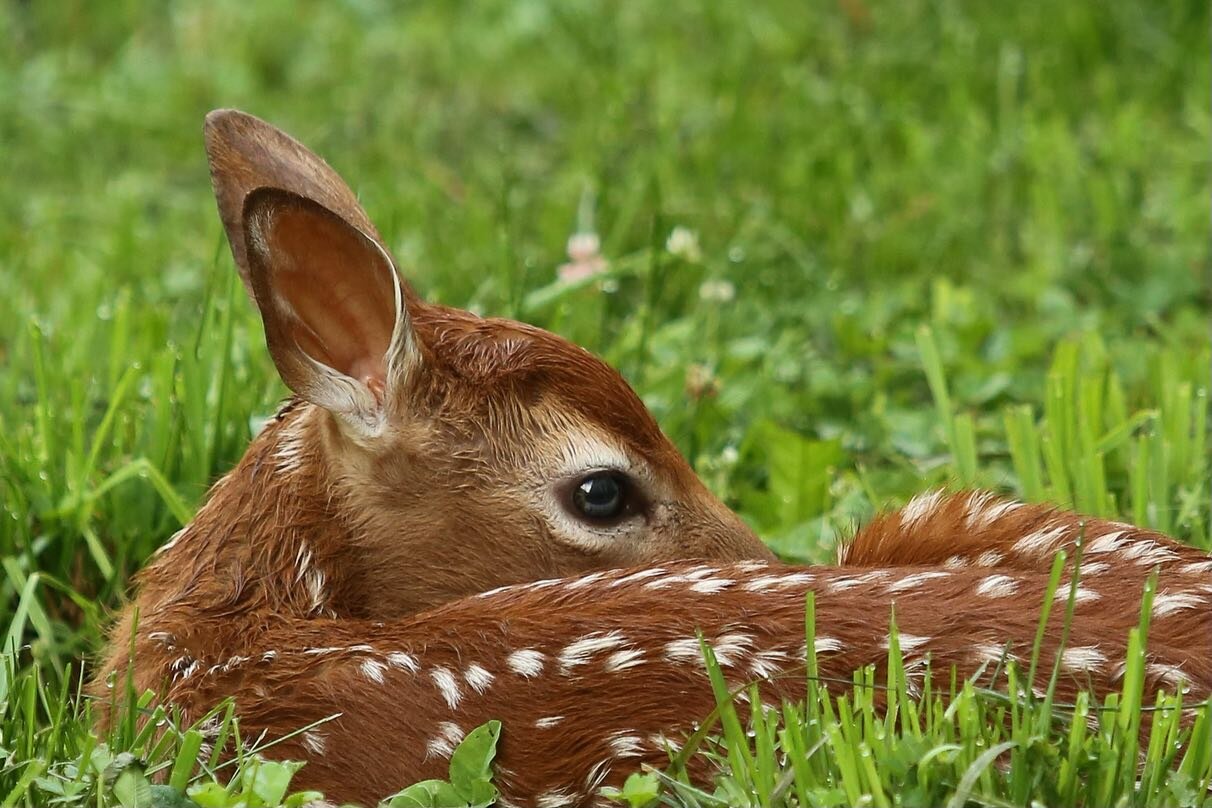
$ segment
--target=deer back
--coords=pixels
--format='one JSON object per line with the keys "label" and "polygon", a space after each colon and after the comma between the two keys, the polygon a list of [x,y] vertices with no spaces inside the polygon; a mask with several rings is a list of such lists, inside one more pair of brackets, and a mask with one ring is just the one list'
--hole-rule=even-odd
{"label": "deer back", "polygon": [[1072,557],[1081,542],[1085,573],[1093,575],[1115,563],[1193,574],[1212,574],[1212,559],[1206,553],[1156,531],[1112,520],[1087,516],[1045,504],[1025,504],[984,491],[967,491],[951,494],[932,490],[914,497],[904,508],[877,517],[840,548],[839,563],[844,566],[937,565],[951,570],[965,567],[1046,570],[1057,552],[1064,550]]}

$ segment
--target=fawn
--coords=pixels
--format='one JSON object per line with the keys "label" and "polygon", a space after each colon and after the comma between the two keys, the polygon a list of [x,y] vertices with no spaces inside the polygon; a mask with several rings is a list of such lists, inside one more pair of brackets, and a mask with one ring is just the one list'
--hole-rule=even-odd
{"label": "fawn", "polygon": [[[239,271],[263,318],[270,355],[294,397],[257,437],[237,467],[215,485],[205,506],[140,574],[138,597],[113,630],[111,647],[92,689],[106,706],[109,686],[129,669],[137,692],[151,689],[193,721],[226,696],[234,696],[245,734],[277,737],[337,713],[341,716],[272,749],[271,754],[311,760],[297,781],[341,800],[371,801],[440,770],[462,733],[492,717],[504,720],[499,778],[504,804],[581,805],[642,762],[656,762],[712,704],[694,635],[702,629],[731,678],[762,678],[767,698],[803,692],[803,594],[817,591],[821,673],[845,681],[854,668],[886,657],[889,606],[895,601],[907,660],[920,668],[928,651],[940,673],[953,664],[964,674],[1030,646],[1044,589],[1046,556],[1086,535],[1096,578],[1081,585],[1061,690],[1113,687],[1145,574],[1162,565],[1148,687],[1186,686],[1199,699],[1212,687],[1208,558],[1154,534],[972,494],[927,494],[859,533],[842,560],[856,568],[810,570],[781,567],[748,528],[708,492],[619,375],[580,348],[540,329],[422,302],[399,278],[386,248],[351,191],[323,161],[277,129],[242,113],[221,110],[207,117],[206,142],[219,209]],[[1045,661],[1058,653],[1058,632],[1048,632]]]}
{"label": "fawn", "polygon": [[[729,560],[774,558],[747,526],[708,491],[619,374],[586,351],[542,329],[423,302],[401,281],[382,241],[350,190],[326,163],[281,131],[241,112],[221,110],[206,117],[205,138],[216,198],[240,274],[261,314],[270,355],[294,397],[258,435],[237,467],[215,485],[195,520],[166,545],[140,576],[139,652],[153,634],[169,632],[185,643],[196,633],[210,635],[208,620],[257,625],[265,616],[390,619],[472,593],[515,582],[688,557]],[[125,668],[125,651],[117,650],[105,669]],[[131,637],[130,610],[113,636]]]}

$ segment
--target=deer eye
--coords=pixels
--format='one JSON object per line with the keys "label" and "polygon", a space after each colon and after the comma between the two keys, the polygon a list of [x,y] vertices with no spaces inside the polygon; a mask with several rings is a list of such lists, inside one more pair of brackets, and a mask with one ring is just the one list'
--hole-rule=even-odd
{"label": "deer eye", "polygon": [[606,522],[615,521],[634,511],[633,493],[626,477],[619,472],[602,470],[593,472],[577,480],[571,490],[571,509],[573,514],[592,522]]}

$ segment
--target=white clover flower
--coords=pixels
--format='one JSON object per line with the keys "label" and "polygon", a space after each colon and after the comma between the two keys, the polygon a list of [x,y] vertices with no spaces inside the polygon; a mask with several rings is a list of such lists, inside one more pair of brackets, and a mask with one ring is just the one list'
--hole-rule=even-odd
{"label": "white clover flower", "polygon": [[700,285],[699,292],[700,299],[708,302],[721,303],[728,303],[734,300],[736,293],[735,286],[730,281],[722,279],[710,279],[705,281]]}
{"label": "white clover flower", "polygon": [[682,226],[675,226],[666,240],[666,250],[672,255],[690,263],[698,263],[703,258],[697,235],[694,231]]}

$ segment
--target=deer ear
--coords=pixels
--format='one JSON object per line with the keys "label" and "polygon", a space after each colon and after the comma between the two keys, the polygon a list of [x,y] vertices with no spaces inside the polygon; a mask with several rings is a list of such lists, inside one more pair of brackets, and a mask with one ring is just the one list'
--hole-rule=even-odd
{"label": "deer ear", "polygon": [[243,211],[246,197],[255,189],[263,187],[280,188],[314,200],[335,213],[382,247],[382,241],[354,194],[335,171],[322,159],[282,131],[260,119],[237,110],[219,109],[207,114],[204,126],[204,140],[217,204],[239,272],[247,290],[252,293],[249,264],[245,244]]}
{"label": "deer ear", "polygon": [[268,349],[284,383],[299,396],[338,415],[358,429],[373,433],[379,426],[390,403],[421,362],[421,350],[413,332],[401,284],[389,255],[375,239],[318,202],[280,188],[259,188],[246,196],[241,217],[249,282],[264,323]]}

